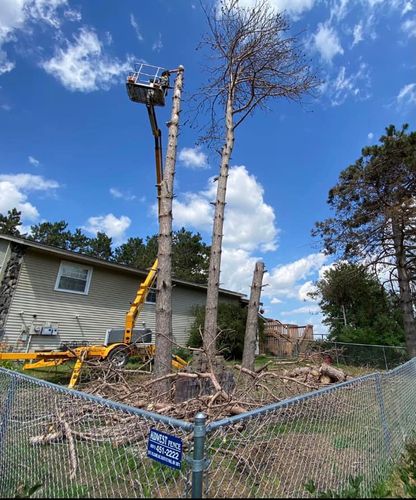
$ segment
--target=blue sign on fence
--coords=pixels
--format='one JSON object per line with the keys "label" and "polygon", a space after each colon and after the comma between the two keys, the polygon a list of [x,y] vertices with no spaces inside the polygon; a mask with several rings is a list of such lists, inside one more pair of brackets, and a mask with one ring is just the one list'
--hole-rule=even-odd
{"label": "blue sign on fence", "polygon": [[181,468],[182,452],[182,440],[175,436],[164,433],[153,428],[151,428],[148,441],[147,456],[155,460],[172,468],[179,469]]}

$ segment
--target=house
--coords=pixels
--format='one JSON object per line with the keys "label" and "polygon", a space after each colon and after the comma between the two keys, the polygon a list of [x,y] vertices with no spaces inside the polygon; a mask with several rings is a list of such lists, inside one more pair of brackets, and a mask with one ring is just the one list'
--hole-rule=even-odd
{"label": "house", "polygon": [[[0,234],[0,343],[14,351],[28,351],[58,348],[63,343],[74,343],[103,344],[108,328],[123,328],[126,313],[136,294],[139,284],[146,276],[146,271],[140,270],[77,253],[41,244],[30,240]],[[174,342],[184,346],[187,341],[190,327],[194,319],[193,308],[197,305],[204,305],[206,300],[206,286],[174,279],[172,297]],[[136,323],[137,328],[144,324],[153,331],[155,327],[155,293],[150,292]],[[245,306],[247,301],[242,294],[220,288],[220,300]]]}

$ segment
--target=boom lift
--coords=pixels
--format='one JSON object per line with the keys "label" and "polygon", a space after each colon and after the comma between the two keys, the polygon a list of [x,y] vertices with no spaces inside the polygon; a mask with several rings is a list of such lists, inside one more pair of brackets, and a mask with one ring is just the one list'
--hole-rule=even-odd
{"label": "boom lift", "polygon": [[[109,341],[104,345],[80,346],[72,349],[68,347],[61,350],[26,353],[0,352],[0,360],[25,360],[30,362],[24,365],[24,369],[37,369],[60,365],[72,360],[76,360],[71,376],[69,387],[73,388],[77,383],[84,361],[89,359],[108,360],[118,366],[123,366],[131,355],[140,356],[144,361],[152,359],[155,353],[155,346],[152,342],[133,341],[133,335],[136,319],[143,307],[149,292],[156,280],[158,263],[156,258],[145,279],[140,285],[135,297],[126,315],[122,342],[113,342]],[[132,73],[128,75],[126,83],[128,95],[132,101],[146,105],[150,123],[155,142],[155,156],[158,203],[160,210],[160,202],[161,184],[163,176],[161,132],[158,128],[154,106],[164,106],[166,94],[169,87],[169,74],[179,70],[175,69],[169,71],[162,68],[143,64],[139,64]],[[178,369],[183,369],[188,363],[178,356],[172,355],[172,367]]]}

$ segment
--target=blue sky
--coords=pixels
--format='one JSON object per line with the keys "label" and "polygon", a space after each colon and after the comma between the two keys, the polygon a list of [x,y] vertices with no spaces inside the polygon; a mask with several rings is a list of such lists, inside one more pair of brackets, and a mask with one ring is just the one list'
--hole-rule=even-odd
{"label": "blue sky", "polygon": [[[203,52],[196,49],[207,26],[198,0],[117,1],[113,0],[1,0],[0,5],[0,213],[15,206],[23,212],[24,227],[43,221],[67,220],[71,228],[82,227],[89,235],[104,229],[118,245],[130,236],[144,236],[156,233],[153,142],[145,108],[129,101],[123,81],[135,61],[141,60],[171,69],[181,64],[185,66],[185,86],[181,131],[178,147],[174,224],[199,232],[210,243],[212,208],[216,185],[212,181],[219,168],[218,154],[198,145],[198,132],[190,127],[191,112],[187,99],[205,80]],[[258,112],[238,129],[229,180],[221,280],[222,286],[247,293],[256,259],[263,259],[267,269],[263,299],[267,316],[298,324],[313,323],[317,332],[323,331],[319,309],[305,294],[330,262],[310,235],[314,222],[330,215],[326,203],[328,191],[336,182],[340,171],[357,159],[363,146],[376,142],[387,124],[408,122],[413,131],[416,109],[416,3],[409,0],[269,0],[274,7],[285,11],[294,34],[298,32],[308,59],[323,83],[316,97],[306,97],[301,105],[284,101],[271,102],[269,112]],[[166,140],[171,96],[166,107],[157,109],[159,123]],[[243,5],[251,5],[253,0],[240,0]]]}

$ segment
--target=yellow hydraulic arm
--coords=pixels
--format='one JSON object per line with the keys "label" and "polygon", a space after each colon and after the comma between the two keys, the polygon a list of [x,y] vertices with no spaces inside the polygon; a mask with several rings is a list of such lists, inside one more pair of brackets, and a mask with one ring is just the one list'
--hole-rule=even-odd
{"label": "yellow hydraulic arm", "polygon": [[123,343],[130,344],[135,323],[137,316],[141,310],[146,299],[148,293],[150,289],[153,285],[156,279],[157,273],[158,263],[158,259],[156,259],[151,268],[145,280],[141,283],[134,300],[131,304],[130,308],[126,316],[125,329]]}

